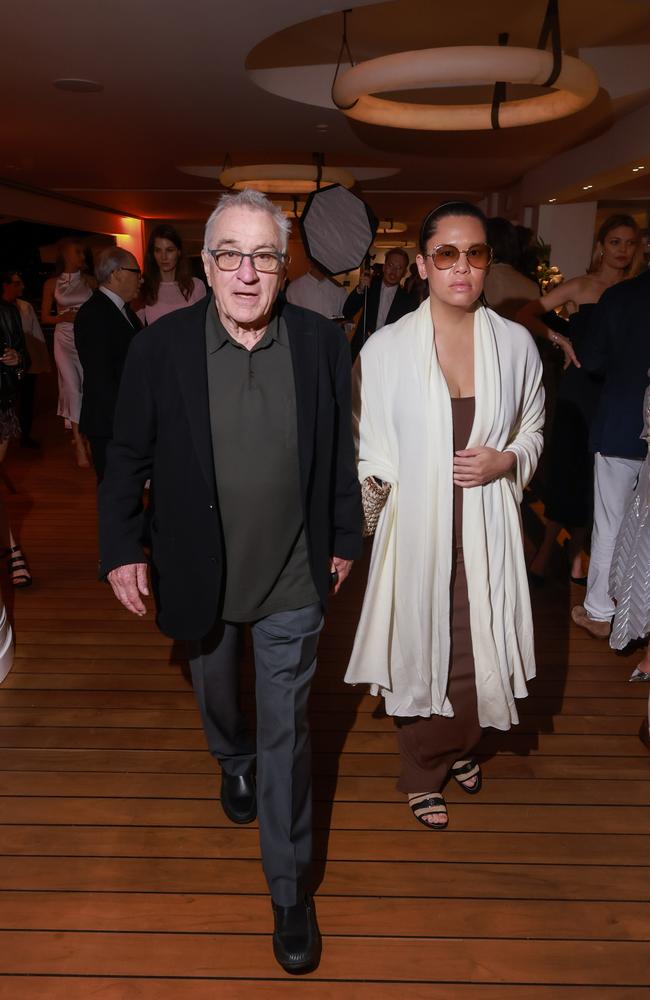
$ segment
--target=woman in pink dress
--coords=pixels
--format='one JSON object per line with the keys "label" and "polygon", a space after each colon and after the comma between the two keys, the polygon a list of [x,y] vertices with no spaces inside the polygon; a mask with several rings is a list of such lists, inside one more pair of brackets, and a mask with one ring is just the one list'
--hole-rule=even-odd
{"label": "woman in pink dress", "polygon": [[144,261],[141,305],[136,313],[144,325],[150,325],[163,316],[178,309],[190,306],[206,296],[206,287],[201,280],[192,276],[190,260],[184,253],[180,235],[171,225],[161,224],[153,229],[150,235]]}

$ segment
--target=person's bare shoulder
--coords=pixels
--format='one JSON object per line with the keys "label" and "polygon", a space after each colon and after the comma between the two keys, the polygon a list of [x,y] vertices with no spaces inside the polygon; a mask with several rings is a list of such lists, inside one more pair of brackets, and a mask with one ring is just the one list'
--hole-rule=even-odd
{"label": "person's bare shoulder", "polygon": [[582,305],[596,303],[600,297],[604,287],[595,275],[585,274],[571,279],[562,286],[567,297],[566,304],[576,307],[571,311],[576,311]]}

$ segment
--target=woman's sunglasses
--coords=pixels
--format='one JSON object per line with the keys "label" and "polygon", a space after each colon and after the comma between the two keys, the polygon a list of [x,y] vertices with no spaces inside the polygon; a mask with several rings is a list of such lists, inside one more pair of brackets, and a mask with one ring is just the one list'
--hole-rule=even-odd
{"label": "woman's sunglasses", "polygon": [[430,253],[421,255],[425,257],[430,256],[434,265],[438,270],[446,270],[452,268],[458,261],[461,254],[465,253],[468,264],[474,268],[484,270],[488,268],[492,260],[493,253],[491,247],[485,243],[480,243],[463,250],[451,244],[445,244],[434,247]]}

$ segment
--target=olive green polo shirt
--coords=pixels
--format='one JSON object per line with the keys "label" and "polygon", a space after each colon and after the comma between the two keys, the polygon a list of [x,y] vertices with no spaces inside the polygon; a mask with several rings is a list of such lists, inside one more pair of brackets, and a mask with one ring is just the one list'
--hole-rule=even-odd
{"label": "olive green polo shirt", "polygon": [[283,318],[273,317],[263,337],[250,352],[234,340],[222,326],[213,300],[206,313],[206,346],[210,417],[214,463],[225,550],[225,594],[222,618],[227,621],[250,622],[280,611],[294,610],[319,601],[309,564],[301,501],[295,382],[287,328]]}

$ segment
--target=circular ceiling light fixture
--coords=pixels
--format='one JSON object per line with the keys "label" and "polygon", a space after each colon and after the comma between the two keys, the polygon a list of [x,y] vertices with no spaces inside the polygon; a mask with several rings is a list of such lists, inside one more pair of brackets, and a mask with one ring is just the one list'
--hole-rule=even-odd
{"label": "circular ceiling light fixture", "polygon": [[283,200],[272,199],[274,205],[280,208],[287,218],[299,218],[305,206],[306,202],[305,198],[298,198]]}
{"label": "circular ceiling light fixture", "polygon": [[414,248],[416,244],[414,240],[399,240],[393,241],[382,239],[374,241],[374,247],[378,249],[395,249],[399,248],[404,249]]}
{"label": "circular ceiling light fixture", "polygon": [[408,225],[404,222],[393,220],[380,220],[377,231],[378,234],[387,235],[399,233],[406,231]]}
{"label": "circular ceiling light fixture", "polygon": [[64,91],[78,93],[92,93],[102,91],[104,88],[100,82],[88,79],[74,78],[62,78],[53,81],[53,86],[58,89]]}
{"label": "circular ceiling light fixture", "polygon": [[[455,85],[484,84],[499,81],[512,84],[544,86],[552,76],[554,67],[553,53],[540,49],[498,46],[461,46],[418,50],[393,54],[360,63],[337,75],[332,90],[333,103],[348,117],[371,124],[396,128],[435,131],[489,130],[493,128],[491,104],[438,105],[411,103],[375,97],[374,94]],[[593,69],[580,59],[563,54],[561,68],[550,93],[501,103],[499,111],[499,127],[506,128],[543,123],[568,116],[589,105],[597,95],[599,87],[598,79]]]}
{"label": "circular ceiling light fixture", "polygon": [[[223,186],[239,190],[249,188],[266,193],[275,194],[308,194],[318,188],[318,165],[284,164],[259,164],[238,167],[230,167],[220,172],[218,179]],[[348,189],[354,185],[355,179],[352,173],[343,168],[323,165],[320,183],[321,187],[338,184]]]}

